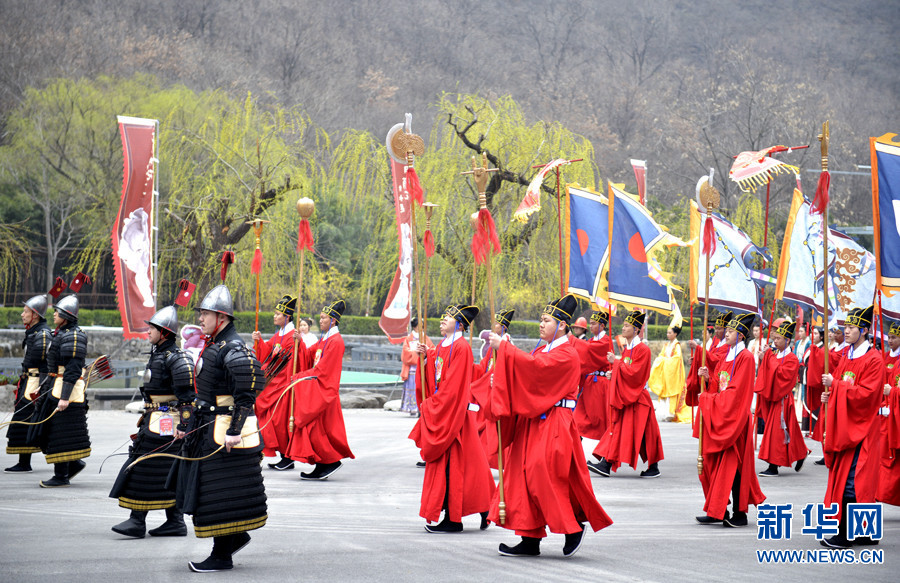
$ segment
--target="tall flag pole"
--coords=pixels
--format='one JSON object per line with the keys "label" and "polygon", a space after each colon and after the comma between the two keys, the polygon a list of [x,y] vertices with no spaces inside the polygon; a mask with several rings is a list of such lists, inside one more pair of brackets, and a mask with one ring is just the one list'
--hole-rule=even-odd
{"label": "tall flag pole", "polygon": [[[827,119],[823,124],[822,131],[818,136],[820,142],[821,160],[822,171],[819,178],[814,201],[811,206],[811,211],[822,215],[823,255],[825,259],[824,270],[824,285],[823,320],[827,331],[829,327],[829,288],[828,273],[829,269],[828,260],[828,213],[830,178],[828,169],[829,123]],[[829,375],[829,348],[828,333],[823,335],[824,366],[823,370],[825,375]],[[823,443],[825,438],[827,413],[827,402],[823,404],[822,411]]]}
{"label": "tall flag pole", "polygon": [[[302,301],[302,290],[304,278],[305,252],[314,250],[314,242],[309,220],[315,211],[315,202],[305,196],[297,200],[296,206],[300,219],[298,230],[298,238],[297,251],[300,255],[300,262],[297,297],[297,307],[295,313],[295,329],[299,329],[299,324]],[[292,370],[292,374],[299,373],[299,337],[295,337]],[[294,426],[294,385],[292,383],[290,401],[289,434],[293,434]]]}
{"label": "tall flag pole", "polygon": [[[251,274],[255,275],[255,332],[259,331],[260,290],[260,277],[263,261],[263,255],[261,249],[261,236],[263,228],[263,224],[269,222],[258,218],[252,221],[248,221],[248,225],[252,223],[255,237],[255,245],[254,256],[251,263]],[[254,349],[258,355],[259,348],[259,340],[254,344]]]}
{"label": "tall flag pole", "polygon": [[[472,170],[463,174],[472,174],[474,179],[479,196],[478,226],[473,237],[472,247],[476,263],[484,262],[486,267],[486,275],[488,287],[492,329],[496,319],[496,311],[494,289],[492,275],[492,256],[501,252],[499,240],[493,218],[487,206],[486,199],[486,190],[491,172],[495,172],[499,169],[489,169],[486,154],[482,152],[482,166],[478,168],[475,155],[471,158]],[[504,489],[502,437],[500,419],[497,423],[498,443],[499,501],[499,520],[501,525],[505,525],[506,517],[506,507]]]}
{"label": "tall flag pole", "polygon": [[425,313],[419,315],[423,320],[423,334],[427,337],[427,316],[429,296],[429,274],[430,258],[434,255],[435,249],[434,237],[431,228],[431,222],[434,209],[439,205],[431,202],[426,202],[422,205],[425,212],[426,220],[426,225],[423,237],[423,245],[425,253],[424,278],[424,286],[423,293],[425,305]]}
{"label": "tall flag pole", "polygon": [[[471,285],[472,285],[471,292],[471,299],[470,304],[475,306],[476,298],[476,286],[478,263],[473,257],[473,265]],[[470,215],[470,222],[473,232],[473,237],[478,228],[479,214],[477,211]],[[470,348],[473,344],[473,327],[469,326],[469,342]]]}
{"label": "tall flag pole", "polygon": [[[720,193],[712,186],[713,169],[710,169],[710,174],[700,179],[697,186],[697,195],[699,207],[705,209],[705,223],[703,229],[703,243],[702,251],[706,258],[705,290],[703,326],[703,340],[701,356],[701,367],[706,367],[707,355],[709,303],[710,266],[711,258],[715,248],[715,229],[712,221],[711,212],[720,206]],[[702,414],[698,408],[698,446],[697,469],[700,476],[703,472],[703,435]],[[700,377],[700,395],[704,392],[706,385],[706,377]]]}

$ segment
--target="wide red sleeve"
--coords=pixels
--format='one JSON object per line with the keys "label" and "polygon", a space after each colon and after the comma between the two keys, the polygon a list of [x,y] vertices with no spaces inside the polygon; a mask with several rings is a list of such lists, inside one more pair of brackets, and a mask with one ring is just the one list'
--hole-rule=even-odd
{"label": "wide red sleeve", "polygon": [[580,375],[584,375],[596,371],[604,372],[610,369],[611,365],[608,361],[607,354],[612,351],[612,343],[608,335],[606,335],[598,341],[589,341],[578,339],[573,337],[572,344],[578,354],[581,365]]}
{"label": "wide red sleeve", "polygon": [[494,370],[493,384],[485,412],[486,417],[491,420],[517,415],[529,418],[538,417],[551,409],[561,398],[572,398],[576,395],[580,369],[580,364],[576,350],[567,342],[548,352],[539,351],[533,355],[519,349],[507,342],[501,342]]}
{"label": "wide red sleeve", "polygon": [[822,348],[814,345],[809,348],[809,357],[807,361],[807,370],[806,379],[808,389],[822,391],[824,387],[821,378],[824,372],[824,361]]}
{"label": "wide red sleeve", "polygon": [[257,358],[260,362],[264,362],[268,358],[271,353],[273,349],[274,343],[276,336],[274,336],[268,340],[260,340],[257,344],[258,353],[257,354]]}
{"label": "wide red sleeve", "polygon": [[488,371],[493,353],[493,349],[489,347],[488,352],[480,361],[478,364],[474,364],[474,360],[473,358],[472,371],[472,380],[475,381],[482,378]]}
{"label": "wide red sleeve", "polygon": [[[419,405],[420,417],[410,435],[422,452],[422,457],[426,462],[435,460],[440,457],[455,440],[459,437],[468,407],[472,372],[472,352],[465,340],[457,339],[448,350],[441,350],[437,355],[442,358],[441,373],[436,392],[433,388],[427,394],[426,399]],[[429,379],[428,385],[435,384]]]}
{"label": "wide red sleeve", "polygon": [[[315,352],[321,345],[322,349],[321,356],[317,364],[296,374],[291,378],[296,379],[314,375],[317,378],[299,382],[294,388],[294,413],[296,425],[302,427],[319,416],[335,399],[339,399],[339,391],[344,351],[344,343],[342,337],[338,334],[324,341],[320,341],[306,352],[314,357]],[[304,343],[300,342],[302,356]]]}
{"label": "wide red sleeve", "polygon": [[[640,341],[633,350],[625,350],[621,359],[616,360],[612,369],[612,377],[609,384],[609,405],[616,409],[621,409],[637,401],[645,390],[646,383],[649,377],[652,363],[650,349]],[[631,362],[626,361],[630,358]]]}
{"label": "wide red sleeve", "polygon": [[[866,436],[883,398],[884,374],[883,359],[878,351],[873,349],[858,359],[843,359],[841,365],[836,369],[827,406],[827,418],[824,448],[825,452],[835,452],[855,448]],[[855,375],[853,380],[844,380],[849,374]]]}
{"label": "wide red sleeve", "polygon": [[795,355],[790,352],[780,360],[771,350],[766,350],[762,356],[756,378],[755,392],[759,394],[764,399],[771,401],[779,401],[794,390],[799,376],[799,361]]}
{"label": "wide red sleeve", "polygon": [[888,447],[895,449],[900,449],[900,388],[894,386],[889,395],[885,400],[890,409],[890,413],[886,420],[887,425],[888,443]]}
{"label": "wide red sleeve", "polygon": [[748,422],[753,393],[755,361],[753,355],[748,350],[742,350],[731,363],[721,360],[709,382],[717,385],[699,396],[699,405],[702,417],[703,429],[703,452],[713,453],[727,449],[733,445],[738,438],[745,431]]}

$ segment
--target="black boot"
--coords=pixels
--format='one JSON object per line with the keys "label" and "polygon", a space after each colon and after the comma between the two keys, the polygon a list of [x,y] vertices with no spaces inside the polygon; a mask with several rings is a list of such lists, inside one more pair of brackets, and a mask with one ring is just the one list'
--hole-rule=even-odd
{"label": "black boot", "polygon": [[479,514],[481,518],[480,530],[486,530],[489,526],[488,516],[488,512],[483,512]]}
{"label": "black boot", "polygon": [[304,472],[301,473],[301,479],[306,480],[325,480],[338,469],[342,466],[342,462],[338,461],[330,464],[317,463],[313,471],[308,473]]}
{"label": "black boot", "polygon": [[166,521],[160,526],[154,529],[149,530],[148,533],[151,536],[187,536],[187,529],[183,517],[183,513],[175,507],[165,508],[166,516]]}
{"label": "black boot", "polygon": [[580,532],[568,534],[565,535],[565,541],[563,549],[563,554],[565,557],[569,557],[575,554],[580,547],[584,537],[585,531],[583,524]]}
{"label": "black boot", "polygon": [[433,533],[455,533],[463,531],[463,524],[460,522],[454,522],[450,520],[448,515],[445,511],[445,517],[439,524],[426,524],[424,529],[428,532]]}
{"label": "black boot", "polygon": [[777,477],[779,474],[777,465],[769,463],[768,468],[765,470],[758,473],[759,476],[764,477]]}
{"label": "black boot", "polygon": [[848,512],[847,505],[856,501],[855,498],[843,498],[841,505],[841,517],[839,523],[839,529],[838,534],[826,539],[821,540],[820,545],[831,548],[846,549],[852,546],[851,542],[847,538],[847,514]]}
{"label": "black boot", "polygon": [[54,464],[54,476],[48,480],[40,482],[40,486],[44,488],[65,487],[69,486],[70,484],[68,477],[68,469],[69,465],[68,462]]}
{"label": "black boot", "polygon": [[640,478],[656,478],[661,475],[658,467],[658,463],[654,463],[649,465],[648,469],[640,473]]}
{"label": "black boot", "polygon": [[294,461],[287,457],[283,455],[278,463],[271,463],[267,465],[272,469],[280,471],[292,470],[295,466]]}
{"label": "black boot", "polygon": [[18,463],[10,467],[5,469],[4,472],[9,473],[31,473],[32,469],[30,461],[31,461],[31,453],[25,454],[19,454],[19,459]]}
{"label": "black boot", "polygon": [[144,538],[146,531],[146,522],[147,511],[142,511],[132,510],[129,519],[112,527],[112,531],[122,535],[134,538]]}
{"label": "black boot", "polygon": [[588,469],[592,472],[603,477],[609,477],[611,470],[611,463],[607,460],[605,458],[601,458],[600,462],[596,463],[589,461],[587,463]]}
{"label": "black boot", "polygon": [[540,556],[540,538],[526,537],[523,536],[520,543],[512,547],[510,547],[503,543],[499,544],[499,554],[503,556],[517,557],[532,556]]}
{"label": "black boot", "polygon": [[208,558],[201,562],[189,562],[189,566],[192,571],[202,573],[229,570],[233,569],[232,554],[232,535],[225,535],[227,536],[214,537],[214,542],[211,554]]}
{"label": "black boot", "polygon": [[76,460],[68,462],[68,479],[71,480],[86,467],[86,462],[80,460]]}

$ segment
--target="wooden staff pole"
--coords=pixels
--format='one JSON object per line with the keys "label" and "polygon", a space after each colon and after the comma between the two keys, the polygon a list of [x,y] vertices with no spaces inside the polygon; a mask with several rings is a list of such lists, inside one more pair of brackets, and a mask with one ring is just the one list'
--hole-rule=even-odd
{"label": "wooden staff pole", "polygon": [[[830,351],[827,331],[829,330],[828,256],[828,205],[826,204],[822,210],[823,254],[823,284],[824,299],[823,314],[825,334],[823,340],[823,369],[824,375],[829,375],[829,361]],[[822,133],[817,136],[820,142],[822,172],[828,172],[829,121],[823,123]],[[821,421],[823,430],[823,446],[825,441],[825,433],[827,429],[827,402],[822,405]],[[826,395],[830,394],[830,387],[826,387]]]}
{"label": "wooden staff pole", "polygon": [[[472,159],[472,171],[463,173],[473,175],[479,195],[479,208],[481,212],[487,210],[486,195],[486,189],[489,179],[489,173],[498,169],[488,169],[486,155],[482,154],[482,167],[477,167],[475,155]],[[499,506],[498,516],[501,525],[505,525],[506,517],[506,508],[504,488],[502,435],[501,422],[497,420],[498,444]],[[494,289],[492,275],[492,256],[491,243],[487,241],[486,260],[486,275],[489,293],[489,299],[491,319],[492,330],[496,315]],[[492,358],[497,356],[495,351]],[[482,226],[487,230],[487,225]]]}
{"label": "wooden staff pole", "polygon": [[[473,259],[472,285],[470,305],[475,305],[476,297],[477,262]],[[474,212],[470,217],[470,224],[474,232],[477,229],[478,223],[478,212]],[[473,346],[473,327],[469,326],[469,343],[470,347]]]}
{"label": "wooden staff pole", "polygon": [[[427,337],[427,313],[429,297],[429,280],[430,257],[426,251],[425,257],[423,294],[425,306],[425,314],[420,313],[419,316],[422,320],[423,335]],[[436,203],[426,202],[423,206],[426,218],[426,232],[431,230],[431,221],[434,210],[438,205]]]}
{"label": "wooden staff pole", "polygon": [[[261,255],[261,235],[264,223],[269,222],[258,219],[247,222],[252,224],[255,236],[255,252],[254,263],[256,260],[256,255]],[[255,296],[255,331],[259,332],[260,291],[260,277],[261,269],[257,269],[255,275],[256,283]],[[257,354],[259,353],[259,341],[254,343],[254,349]]]}
{"label": "wooden staff pole", "polygon": [[[302,303],[302,292],[304,277],[305,254],[306,248],[301,246],[300,251],[300,263],[298,285],[297,298],[294,323],[295,327],[295,331],[299,330],[300,310]],[[296,207],[302,221],[308,221],[314,212],[315,204],[310,198],[302,197],[297,202]],[[289,433],[293,433],[295,423],[294,410],[294,385],[291,386],[289,423],[288,427]],[[299,338],[295,337],[292,367],[292,374],[299,372]]]}
{"label": "wooden staff pole", "polygon": [[[709,300],[711,248],[705,249],[706,261],[704,307],[703,330],[703,342],[701,356],[701,367],[706,368],[708,333]],[[706,210],[706,220],[710,220],[710,213],[719,206],[720,196],[718,192],[708,181],[701,186],[699,194],[700,202]],[[703,437],[702,410],[698,407],[697,415],[698,425],[698,449],[697,464],[698,476],[703,474]],[[700,395],[704,392],[706,385],[706,378],[700,376]]]}

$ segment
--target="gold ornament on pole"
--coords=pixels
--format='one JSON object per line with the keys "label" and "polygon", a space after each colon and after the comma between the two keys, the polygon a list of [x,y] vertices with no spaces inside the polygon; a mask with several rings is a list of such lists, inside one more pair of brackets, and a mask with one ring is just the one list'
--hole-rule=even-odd
{"label": "gold ornament on pole", "polygon": [[[701,367],[706,368],[708,332],[710,269],[710,261],[714,252],[716,232],[710,214],[714,210],[720,206],[720,195],[718,191],[712,184],[714,172],[710,168],[710,174],[700,179],[697,186],[697,197],[699,206],[705,210],[706,220],[703,230],[703,242],[701,251],[706,255],[705,290],[704,301],[703,338]],[[702,413],[698,408],[698,449],[697,464],[698,476],[703,474],[703,436]],[[700,377],[700,393],[702,394],[706,387],[706,377]]]}
{"label": "gold ornament on pole", "polygon": [[[296,310],[295,315],[295,331],[299,329],[299,323],[302,300],[302,292],[304,277],[305,253],[308,249],[312,252],[314,243],[310,226],[308,221],[314,213],[315,207],[314,201],[306,197],[301,197],[295,205],[300,216],[297,250],[300,255],[300,262]],[[299,338],[295,337],[292,370],[292,374],[299,372]],[[292,384],[290,402],[289,433],[293,433],[295,423],[294,410],[294,389]]]}

